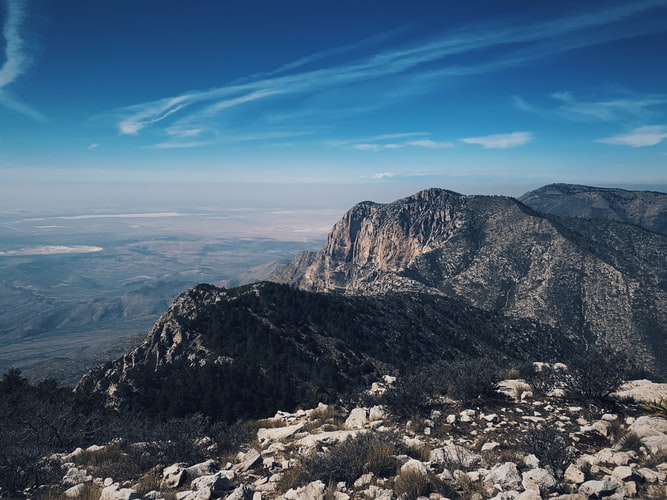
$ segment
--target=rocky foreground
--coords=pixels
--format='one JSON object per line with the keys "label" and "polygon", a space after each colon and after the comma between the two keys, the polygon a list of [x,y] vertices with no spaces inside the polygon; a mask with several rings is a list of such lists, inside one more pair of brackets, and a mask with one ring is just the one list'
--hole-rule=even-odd
{"label": "rocky foreground", "polygon": [[[644,498],[667,499],[667,420],[663,414],[667,385],[638,381],[624,385],[607,406],[582,405],[568,400],[558,390],[545,397],[537,397],[525,381],[514,379],[499,383],[500,399],[465,406],[455,401],[442,401],[441,410],[435,410],[426,418],[399,421],[391,417],[382,405],[372,404],[345,409],[339,405],[322,405],[293,413],[278,412],[274,417],[252,423],[252,440],[239,452],[201,462],[165,464],[138,478],[121,482],[97,474],[105,457],[117,452],[118,442],[52,457],[60,462],[63,473],[61,484],[26,493],[28,497],[49,498],[91,498],[103,500],[140,499],[291,499],[461,499],[534,500],[548,498],[567,500]],[[374,384],[365,401],[373,402],[392,380],[386,376],[386,384]],[[663,412],[650,413],[639,401],[663,401]],[[205,439],[196,444],[209,449],[215,457],[215,445]],[[133,450],[147,449],[147,443],[132,443]],[[122,453],[113,458],[122,465]]]}

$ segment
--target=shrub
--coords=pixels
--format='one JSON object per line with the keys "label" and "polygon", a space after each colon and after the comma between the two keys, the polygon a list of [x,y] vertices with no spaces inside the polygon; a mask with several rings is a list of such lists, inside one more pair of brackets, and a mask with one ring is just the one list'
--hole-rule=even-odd
{"label": "shrub", "polygon": [[619,439],[618,443],[621,450],[628,451],[635,451],[636,453],[641,454],[641,449],[644,445],[640,437],[634,432],[627,432]]}
{"label": "shrub", "polygon": [[343,481],[347,483],[351,483],[364,473],[371,472],[378,476],[388,476],[396,471],[396,462],[397,438],[391,434],[377,434],[365,433],[351,437],[331,448],[328,452],[302,458],[303,475],[302,480],[306,482],[320,480],[327,484],[331,482],[337,483]]}
{"label": "shrub", "polygon": [[434,392],[433,381],[426,373],[421,373],[404,376],[399,378],[394,385],[387,390],[381,397],[381,401],[385,406],[390,414],[401,420],[406,420],[427,415],[434,405]]}
{"label": "shrub", "polygon": [[622,384],[625,375],[631,367],[627,357],[621,353],[605,348],[595,348],[580,354],[570,362],[566,384],[566,389],[573,398],[586,402],[598,402],[603,401]]}
{"label": "shrub", "polygon": [[558,432],[552,428],[545,427],[537,429],[532,429],[525,434],[520,447],[524,452],[534,454],[540,461],[542,467],[550,466],[555,476],[562,477],[564,470],[574,458],[572,450],[568,445],[564,437]]}
{"label": "shrub", "polygon": [[562,389],[566,386],[567,371],[562,369],[557,369],[552,366],[544,363],[539,369],[536,369],[533,364],[533,370],[526,370],[525,374],[525,378],[532,388],[535,394],[542,397],[546,396],[556,389]]}

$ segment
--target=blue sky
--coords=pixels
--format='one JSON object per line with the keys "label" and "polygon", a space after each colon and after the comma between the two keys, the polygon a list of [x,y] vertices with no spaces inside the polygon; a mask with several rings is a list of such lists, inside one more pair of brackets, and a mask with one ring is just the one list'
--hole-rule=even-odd
{"label": "blue sky", "polygon": [[667,0],[578,2],[490,1],[293,1],[57,0],[0,0],[0,196],[12,203],[55,202],[80,185],[90,197],[130,184],[163,183],[244,186],[248,193],[256,183],[272,185],[287,198],[299,197],[299,186],[317,186],[322,196],[339,197],[341,188],[369,200],[433,185],[469,193],[517,194],[550,182],[667,188]]}

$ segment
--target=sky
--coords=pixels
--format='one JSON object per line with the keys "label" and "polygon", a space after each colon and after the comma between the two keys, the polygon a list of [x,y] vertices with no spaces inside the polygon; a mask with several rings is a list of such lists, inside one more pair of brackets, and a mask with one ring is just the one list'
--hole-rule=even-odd
{"label": "sky", "polygon": [[160,203],[223,199],[249,204],[346,204],[367,199],[387,201],[425,187],[441,187],[469,194],[518,194],[552,182],[666,190],[667,178],[667,0],[625,1],[407,1],[145,0],[0,0],[0,211],[33,207],[51,211],[79,199],[91,204],[134,204],[143,197]]}

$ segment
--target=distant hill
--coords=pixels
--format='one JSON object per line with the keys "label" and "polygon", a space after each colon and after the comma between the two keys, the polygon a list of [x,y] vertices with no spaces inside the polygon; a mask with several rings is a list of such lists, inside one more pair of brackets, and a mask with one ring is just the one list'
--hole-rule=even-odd
{"label": "distant hill", "polygon": [[612,188],[604,188],[567,184],[551,184],[522,195],[519,200],[529,206],[544,213],[567,217],[581,217],[585,218],[614,220],[631,224],[656,232],[667,235],[667,193],[648,191],[634,191]]}
{"label": "distant hill", "polygon": [[475,307],[519,318],[529,318],[560,328],[566,335],[579,337],[590,344],[603,344],[631,353],[635,360],[648,368],[667,374],[667,238],[663,235],[611,220],[574,219],[545,215],[512,198],[496,196],[467,196],[440,189],[430,189],[388,204],[364,202],[353,207],[333,228],[324,247],[317,252],[305,252],[271,278],[310,291],[368,295],[395,291],[431,293],[455,297]]}
{"label": "distant hill", "polygon": [[141,345],[121,358],[93,370],[77,386],[77,393],[102,395],[110,406],[167,417],[199,412],[230,422],[243,418],[273,415],[277,409],[292,409],[301,404],[334,401],[341,395],[365,387],[385,374],[410,371],[433,362],[471,357],[488,357],[500,364],[511,361],[515,364],[533,359],[565,359],[582,348],[581,342],[564,337],[557,329],[531,320],[508,318],[472,307],[444,296],[407,293],[391,293],[381,296],[345,296],[300,291],[285,285],[266,282],[228,290],[208,285],[200,285],[182,294],[160,318]]}

